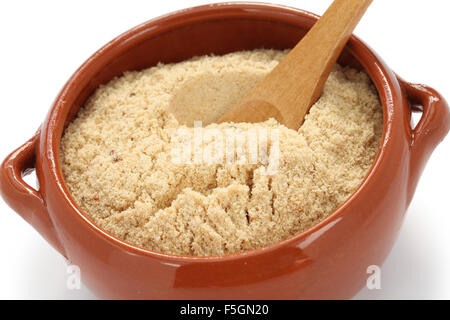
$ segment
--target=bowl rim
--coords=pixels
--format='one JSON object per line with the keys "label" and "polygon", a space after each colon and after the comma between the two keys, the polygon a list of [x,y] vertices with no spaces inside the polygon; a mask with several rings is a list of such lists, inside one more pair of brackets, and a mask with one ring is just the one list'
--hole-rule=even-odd
{"label": "bowl rim", "polygon": [[[133,253],[173,263],[180,263],[193,262],[198,263],[231,261],[253,257],[272,252],[282,247],[303,241],[324,229],[328,228],[337,223],[351,203],[365,190],[369,180],[378,173],[388,148],[393,120],[393,106],[397,103],[392,88],[396,85],[395,76],[373,50],[357,37],[352,34],[346,47],[353,54],[356,50],[369,57],[365,61],[370,61],[379,77],[377,83],[370,77],[376,87],[383,109],[383,131],[376,157],[364,179],[350,196],[326,217],[307,229],[283,240],[261,248],[230,254],[211,256],[190,256],[171,254],[154,251],[129,243],[115,236],[98,226],[76,203],[72,197],[63,177],[60,162],[60,142],[63,132],[59,135],[57,128],[59,123],[66,120],[68,114],[64,115],[64,110],[68,108],[64,98],[68,93],[76,88],[80,78],[86,77],[86,72],[92,68],[98,59],[108,56],[117,56],[118,48],[123,52],[132,45],[130,39],[134,40],[150,29],[160,35],[166,30],[171,30],[187,24],[207,20],[213,21],[221,17],[233,18],[232,13],[245,15],[250,12],[265,14],[294,15],[297,19],[304,18],[313,22],[320,16],[304,10],[288,6],[257,2],[225,2],[192,7],[172,12],[147,21],[123,33],[99,49],[76,70],[58,95],[48,114],[46,130],[41,131],[41,136],[46,142],[46,156],[50,164],[50,170],[52,181],[56,185],[55,189],[66,203],[89,229],[93,231],[112,244]],[[357,60],[363,65],[363,69],[368,70],[358,58]],[[258,21],[262,18],[251,18]],[[288,23],[285,21],[277,21],[281,23]]]}

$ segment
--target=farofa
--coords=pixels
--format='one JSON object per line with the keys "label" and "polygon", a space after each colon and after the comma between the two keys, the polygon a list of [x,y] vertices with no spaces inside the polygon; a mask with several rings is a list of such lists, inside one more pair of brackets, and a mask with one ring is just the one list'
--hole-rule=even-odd
{"label": "farofa", "polygon": [[[287,52],[272,50],[255,50],[233,53],[222,56],[205,56],[174,64],[160,65],[138,72],[128,72],[96,90],[63,135],[61,146],[61,162],[65,180],[73,197],[82,210],[99,226],[127,242],[156,251],[173,254],[206,256],[236,253],[269,245],[294,235],[312,226],[336,209],[360,184],[374,161],[382,134],[382,109],[375,89],[365,73],[337,65],[328,78],[321,97],[311,109],[303,125],[297,132],[286,128],[272,119],[260,124],[234,124],[235,129],[261,128],[278,129],[280,156],[278,172],[273,175],[262,174],[262,164],[210,164],[178,164],[171,162],[171,150],[174,146],[173,131],[182,126],[167,109],[183,107],[190,111],[182,121],[189,124],[200,117],[211,123],[274,67]],[[230,124],[211,124],[207,128],[230,129]]]}

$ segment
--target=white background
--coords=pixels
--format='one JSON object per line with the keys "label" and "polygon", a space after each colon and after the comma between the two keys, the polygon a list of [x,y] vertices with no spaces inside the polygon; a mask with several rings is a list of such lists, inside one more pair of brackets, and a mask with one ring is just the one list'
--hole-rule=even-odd
{"label": "white background", "polygon": [[[1,92],[0,131],[0,155],[1,159],[33,135],[43,119],[58,91],[78,66],[101,46],[119,34],[140,23],[165,13],[191,6],[209,3],[208,1],[92,1],[41,1],[3,1],[0,13],[0,88]],[[423,174],[396,245],[382,268],[382,290],[363,290],[355,297],[361,299],[450,299],[450,222],[449,189],[450,137],[446,138],[432,156]],[[425,83],[435,88],[450,100],[449,69],[449,46],[450,20],[448,16],[450,5],[446,0],[375,0],[355,32],[376,51],[394,70],[408,81]],[[0,298],[11,299],[22,298],[65,299],[96,298],[88,289],[68,290],[66,286],[66,262],[41,237],[0,199]],[[332,0],[304,0],[286,1],[278,0],[278,4],[286,4],[322,14]]]}

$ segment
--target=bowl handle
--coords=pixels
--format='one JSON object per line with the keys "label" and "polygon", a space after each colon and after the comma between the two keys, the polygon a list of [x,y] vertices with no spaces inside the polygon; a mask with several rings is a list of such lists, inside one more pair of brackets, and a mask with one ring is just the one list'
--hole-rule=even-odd
{"label": "bowl handle", "polygon": [[8,205],[30,224],[54,247],[65,256],[63,248],[58,238],[53,224],[47,212],[46,205],[39,191],[35,190],[24,181],[23,177],[32,172],[35,168],[36,150],[40,135],[40,129],[34,136],[20,147],[14,151],[5,159],[0,168],[0,193]]}
{"label": "bowl handle", "polygon": [[436,147],[444,138],[449,131],[450,127],[450,113],[448,104],[445,100],[436,90],[425,85],[409,83],[398,77],[401,86],[407,98],[411,111],[422,111],[422,116],[415,128],[411,130],[409,137],[409,143],[411,155],[410,164],[410,187],[408,191],[408,203],[411,200],[419,179],[425,165],[431,154]]}

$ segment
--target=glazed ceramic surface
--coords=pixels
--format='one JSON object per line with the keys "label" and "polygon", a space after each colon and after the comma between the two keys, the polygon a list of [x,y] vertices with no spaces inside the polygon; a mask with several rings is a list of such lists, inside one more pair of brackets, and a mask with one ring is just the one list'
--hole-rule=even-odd
{"label": "glazed ceramic surface", "polygon": [[[377,89],[384,108],[384,133],[378,156],[369,174],[354,194],[331,215],[307,231],[268,247],[239,254],[215,257],[184,257],[157,253],[130,245],[100,229],[83,214],[70,195],[63,179],[59,161],[60,141],[63,131],[89,96],[100,85],[128,70],[139,70],[159,63],[178,62],[196,55],[217,54],[260,48],[286,49],[296,44],[317,19],[315,15],[296,9],[264,4],[233,3],[204,6],[180,11],[145,23],[123,34],[99,50],[76,71],[61,91],[37,134],[6,158],[0,170],[0,191],[6,202],[45,237],[64,257],[81,268],[82,282],[101,298],[176,299],[331,299],[350,298],[362,288],[367,278],[366,270],[369,265],[381,265],[392,247],[421,172],[432,151],[448,132],[450,125],[449,108],[438,92],[426,86],[411,84],[400,79],[384,64],[376,54],[356,37],[351,38],[338,62],[367,71]],[[34,168],[37,174],[39,190],[32,189],[21,177]],[[423,111],[422,118],[413,131],[410,125],[412,108]]]}

